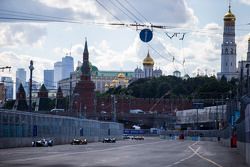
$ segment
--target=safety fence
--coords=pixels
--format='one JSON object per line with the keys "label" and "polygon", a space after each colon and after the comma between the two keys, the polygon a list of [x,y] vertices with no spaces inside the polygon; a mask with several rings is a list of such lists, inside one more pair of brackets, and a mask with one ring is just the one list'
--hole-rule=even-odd
{"label": "safety fence", "polygon": [[[16,111],[4,110],[0,110],[0,148],[7,147],[11,141],[18,139],[28,139],[43,138],[51,138],[57,140],[54,142],[60,144],[69,142],[74,138],[79,137],[83,137],[88,139],[91,141],[96,141],[100,140],[104,137],[110,136],[118,138],[122,138],[123,130],[123,125],[115,122],[102,122],[95,120],[82,119],[70,117],[52,115],[27,112]],[[5,144],[4,141],[9,141]]]}

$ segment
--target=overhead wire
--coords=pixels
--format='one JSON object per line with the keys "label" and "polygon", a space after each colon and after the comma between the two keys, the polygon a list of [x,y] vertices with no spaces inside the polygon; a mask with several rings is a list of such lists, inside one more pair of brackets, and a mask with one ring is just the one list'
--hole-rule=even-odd
{"label": "overhead wire", "polygon": [[150,23],[147,18],[142,15],[144,14],[140,14],[142,13],[136,9],[128,0],[125,0],[125,1],[129,6],[133,8],[133,10],[134,10],[144,19],[145,19],[146,22]]}
{"label": "overhead wire", "polygon": [[97,0],[95,1],[104,9],[112,16],[121,23],[122,23],[121,19],[111,13],[102,3]]}
{"label": "overhead wire", "polygon": [[[42,15],[24,12],[18,12],[9,10],[1,9],[0,7],[0,12],[4,13],[6,15],[7,13],[7,17],[0,17],[0,20],[13,20],[34,21],[38,21],[49,22],[47,21],[59,22],[74,23],[81,24],[84,22],[81,20],[76,20],[72,18],[55,17],[55,16]],[[127,0],[124,1],[147,22],[151,24],[151,28],[169,29],[176,30],[184,30],[185,27],[169,26],[162,26],[152,25],[146,17],[138,10]],[[105,5],[98,0],[95,1],[112,16],[121,23],[119,24],[127,27],[128,26],[148,26],[144,24],[127,24],[123,23],[121,19],[113,14]],[[134,21],[138,22],[138,21],[142,22],[143,21],[139,18],[124,5],[118,0],[116,2],[120,4],[121,7],[125,9],[128,13],[125,12],[119,7],[119,10],[123,12],[127,16]],[[205,33],[207,36],[210,32],[212,37],[215,33],[211,33],[211,29],[200,29],[198,30],[190,30],[185,32],[188,33],[192,33],[190,32],[197,33]],[[171,59],[169,59],[164,56],[154,48],[153,47],[152,45],[148,43],[148,46],[153,50],[161,57],[167,60],[167,61],[171,61]],[[91,24],[110,25],[114,25],[116,24],[108,23],[100,23],[94,22]],[[165,48],[167,52],[167,54],[173,57],[173,55]],[[15,17],[8,17],[8,15],[11,16],[17,16]],[[238,30],[242,30],[246,31],[248,30],[240,29]],[[178,62],[178,63],[183,64],[182,62]],[[250,25],[250,23],[248,24],[244,24],[246,25]],[[128,15],[129,12],[131,16]],[[115,6],[118,8],[118,5]],[[112,2],[112,0],[109,1]]]}
{"label": "overhead wire", "polygon": [[[117,8],[124,14],[136,23],[138,22],[134,21],[134,18],[133,18],[129,15],[122,9],[118,6],[111,0],[108,1],[113,5],[113,6]],[[116,2],[117,2],[117,1],[116,0]]]}
{"label": "overhead wire", "polygon": [[142,23],[144,22],[139,18],[132,12],[124,5],[118,0],[115,1],[118,2],[120,5],[121,6],[129,13],[135,18],[136,18],[136,20]]}

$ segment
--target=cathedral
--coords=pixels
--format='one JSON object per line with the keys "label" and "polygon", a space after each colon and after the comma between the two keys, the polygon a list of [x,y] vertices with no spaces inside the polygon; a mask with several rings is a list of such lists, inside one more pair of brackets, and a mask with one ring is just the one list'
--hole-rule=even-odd
{"label": "cathedral", "polygon": [[154,61],[151,57],[149,53],[149,50],[145,59],[144,57],[143,64],[143,69],[137,67],[134,71],[135,79],[143,78],[147,78],[158,77],[162,76],[162,70],[160,69],[154,69]]}

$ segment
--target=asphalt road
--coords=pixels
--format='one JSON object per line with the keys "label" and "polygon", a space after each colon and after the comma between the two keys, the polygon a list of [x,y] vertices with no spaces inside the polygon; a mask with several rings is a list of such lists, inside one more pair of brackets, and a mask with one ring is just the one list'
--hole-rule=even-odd
{"label": "asphalt road", "polygon": [[126,167],[247,167],[242,157],[237,152],[235,149],[224,147],[214,142],[207,142],[201,141],[197,142],[193,141],[176,141],[162,140],[158,138],[147,138],[143,141],[125,140],[114,143],[90,143],[87,145],[61,145],[50,147],[33,147],[4,149],[0,149],[0,167],[30,167],[28,166],[37,167],[81,167]]}

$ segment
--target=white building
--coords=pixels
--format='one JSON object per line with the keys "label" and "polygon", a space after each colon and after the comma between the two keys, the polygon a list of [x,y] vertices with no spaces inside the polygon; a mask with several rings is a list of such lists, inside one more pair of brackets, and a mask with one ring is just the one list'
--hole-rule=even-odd
{"label": "white building", "polygon": [[16,72],[16,92],[17,92],[20,85],[22,82],[23,87],[25,85],[26,79],[26,72],[24,68],[18,68]]}
{"label": "white building", "polygon": [[227,80],[231,80],[233,78],[237,78],[238,76],[237,70],[236,67],[236,52],[235,33],[235,23],[236,19],[235,15],[231,12],[231,7],[229,4],[229,11],[225,14],[224,19],[224,25],[223,42],[221,48],[221,73],[220,71],[217,75],[219,79],[223,76],[227,78]]}
{"label": "white building", "polygon": [[135,75],[136,80],[137,79],[142,78],[147,78],[158,77],[162,76],[162,70],[158,69],[155,69],[154,71],[154,61],[151,57],[149,53],[149,50],[146,57],[143,61],[143,71],[142,69],[137,67],[134,71]]}
{"label": "white building", "polygon": [[56,85],[55,86],[57,87],[58,80],[59,82],[62,78],[62,62],[59,61],[59,62],[54,63],[54,81]]}

